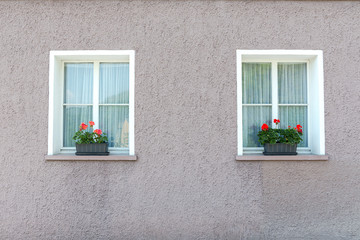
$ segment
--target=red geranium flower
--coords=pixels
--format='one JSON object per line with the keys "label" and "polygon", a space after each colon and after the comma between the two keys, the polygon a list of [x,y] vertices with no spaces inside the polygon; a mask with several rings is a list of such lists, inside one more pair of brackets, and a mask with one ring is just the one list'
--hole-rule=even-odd
{"label": "red geranium flower", "polygon": [[280,120],[279,119],[275,119],[273,120],[276,125],[280,123]]}
{"label": "red geranium flower", "polygon": [[268,125],[264,123],[261,128],[263,131],[267,131],[269,128],[269,126]]}
{"label": "red geranium flower", "polygon": [[92,121],[89,121],[90,128],[91,127],[92,127],[96,124]]}
{"label": "red geranium flower", "polygon": [[98,129],[95,129],[94,132],[95,133],[99,135],[103,134],[102,133],[102,130]]}
{"label": "red geranium flower", "polygon": [[89,126],[84,123],[81,123],[80,128],[80,130],[87,130],[85,129]]}
{"label": "red geranium flower", "polygon": [[300,133],[302,134],[304,132],[302,130],[302,126],[299,124],[298,124],[295,129]]}

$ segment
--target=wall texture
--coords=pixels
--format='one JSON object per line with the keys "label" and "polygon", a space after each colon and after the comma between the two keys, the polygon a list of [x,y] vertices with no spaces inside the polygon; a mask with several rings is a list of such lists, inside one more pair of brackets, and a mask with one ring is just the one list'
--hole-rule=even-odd
{"label": "wall texture", "polygon": [[[359,159],[360,89],[360,3],[355,1],[163,1],[68,1],[55,0],[51,1],[0,1],[0,116],[1,121],[0,168],[0,239],[331,239],[360,239],[360,163]],[[326,150],[331,159],[327,162],[235,162],[237,144],[236,127],[236,49],[318,49],[324,51]],[[48,92],[49,50],[80,50],[132,49],[136,51],[136,65],[135,148],[138,158],[137,162],[45,162],[44,157],[47,153]]]}

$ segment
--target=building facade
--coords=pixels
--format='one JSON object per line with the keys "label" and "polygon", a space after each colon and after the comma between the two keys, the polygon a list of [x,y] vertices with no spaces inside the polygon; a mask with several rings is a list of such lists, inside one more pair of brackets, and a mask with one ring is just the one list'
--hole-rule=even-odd
{"label": "building facade", "polygon": [[[360,122],[360,45],[360,3],[355,1],[146,1],[0,1],[0,8],[0,83],[2,132],[0,152],[0,239],[360,239],[360,195],[359,152],[357,127]],[[238,86],[239,50],[263,50],[302,51],[303,60],[309,59],[306,50],[321,55],[322,62],[317,69],[322,75],[321,89],[315,89],[309,81],[309,97],[321,99],[307,103],[318,110],[308,114],[312,128],[310,133],[315,157],[304,161],[242,161],[239,149],[239,123]],[[81,161],[77,159],[51,160],[49,139],[59,140],[50,130],[62,132],[63,115],[51,115],[52,93],[63,94],[64,89],[52,88],[51,53],[81,51],[91,52],[101,58],[104,52],[124,51],[119,55],[130,55],[125,62],[133,62],[133,81],[129,87],[134,93],[128,97],[134,110],[129,115],[130,156],[136,156],[136,160],[98,161]],[[326,156],[327,160],[321,161],[315,156]]]}

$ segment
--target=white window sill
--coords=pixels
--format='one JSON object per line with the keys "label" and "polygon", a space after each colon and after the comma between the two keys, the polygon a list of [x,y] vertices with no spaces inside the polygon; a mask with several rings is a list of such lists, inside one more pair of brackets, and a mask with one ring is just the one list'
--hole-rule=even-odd
{"label": "white window sill", "polygon": [[328,161],[330,156],[326,155],[317,155],[307,154],[289,155],[285,155],[273,156],[258,154],[250,154],[248,155],[236,156],[236,160],[239,161]]}
{"label": "white window sill", "polygon": [[58,154],[56,155],[46,155],[45,158],[46,161],[136,161],[138,156],[134,155],[120,155],[112,154],[105,156],[78,156],[74,154]]}

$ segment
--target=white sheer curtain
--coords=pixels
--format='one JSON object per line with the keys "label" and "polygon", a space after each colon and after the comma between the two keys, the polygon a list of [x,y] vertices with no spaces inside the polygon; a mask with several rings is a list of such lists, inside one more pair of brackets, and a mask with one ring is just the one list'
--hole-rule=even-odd
{"label": "white sheer curtain", "polygon": [[63,147],[73,147],[75,144],[72,138],[74,134],[79,128],[82,121],[86,123],[92,119],[92,112],[93,92],[93,63],[65,63],[64,68],[64,105],[63,114],[64,118],[63,120],[64,124],[63,135]]}
{"label": "white sheer curtain", "polygon": [[270,127],[271,125],[271,120],[272,111],[271,107],[255,106],[256,107],[247,106],[243,106],[243,146],[246,147],[259,147],[261,146],[258,140],[257,134],[261,129],[262,123],[267,123]]}
{"label": "white sheer curtain", "polygon": [[308,147],[308,109],[307,105],[308,101],[307,90],[307,67],[306,63],[277,63],[278,79],[272,79],[278,82],[278,116],[272,116],[272,100],[273,91],[272,86],[271,63],[242,63],[242,98],[243,106],[242,110],[243,114],[243,147],[260,147],[258,140],[257,134],[261,129],[261,125],[266,122],[270,127],[273,119],[277,118],[281,120],[280,127],[286,129],[289,125],[294,127],[298,124],[303,125],[303,142],[298,146],[303,147]]}
{"label": "white sheer curtain", "polygon": [[299,147],[308,147],[308,109],[307,105],[308,101],[307,90],[307,63],[278,63],[278,82],[279,112],[279,117],[281,120],[281,127],[285,128],[289,125],[293,127],[299,124],[303,126],[303,142],[299,144]]}
{"label": "white sheer curtain", "polygon": [[129,104],[129,63],[100,63],[100,104]]}
{"label": "white sheer curtain", "polygon": [[128,126],[129,118],[129,106],[100,106],[99,110],[100,118],[99,117],[100,129],[106,132],[109,140],[109,147],[125,148],[129,147],[128,143],[129,131],[129,124]]}
{"label": "white sheer curtain", "polygon": [[307,104],[307,70],[306,63],[278,63],[278,90],[279,104]]}
{"label": "white sheer curtain", "polygon": [[[108,137],[110,147],[125,148],[129,147],[129,64],[127,63],[100,63],[99,66],[99,127]],[[64,124],[63,143],[64,147],[73,147],[75,144],[72,138],[74,134],[79,128],[81,122],[89,123],[87,122],[93,119],[93,107],[94,63],[66,63],[64,71]]]}
{"label": "white sheer curtain", "polygon": [[302,142],[297,146],[302,147],[307,147],[308,145],[308,136],[307,111],[307,107],[302,107],[284,106],[280,106],[279,109],[279,119],[281,119],[281,128],[285,128],[290,125],[292,127],[296,127],[297,123],[304,127],[303,128],[303,137],[302,135],[303,142]]}
{"label": "white sheer curtain", "polygon": [[242,91],[243,113],[243,147],[259,147],[260,143],[258,141],[257,132],[261,130],[261,126],[264,122],[270,124],[272,116],[272,108],[270,105],[272,100],[271,63],[242,63]]}
{"label": "white sheer curtain", "polygon": [[100,84],[99,128],[106,132],[109,140],[109,147],[125,148],[129,148],[129,141],[128,137],[129,133],[129,63],[100,63]]}

